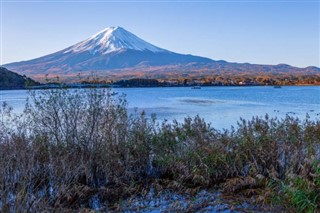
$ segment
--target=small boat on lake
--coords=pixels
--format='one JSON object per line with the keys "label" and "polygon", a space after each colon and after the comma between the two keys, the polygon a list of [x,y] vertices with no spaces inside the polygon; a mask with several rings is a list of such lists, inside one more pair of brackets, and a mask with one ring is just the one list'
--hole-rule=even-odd
{"label": "small boat on lake", "polygon": [[279,85],[275,85],[274,88],[281,88],[281,86]]}
{"label": "small boat on lake", "polygon": [[199,86],[194,86],[190,89],[201,89],[201,87]]}

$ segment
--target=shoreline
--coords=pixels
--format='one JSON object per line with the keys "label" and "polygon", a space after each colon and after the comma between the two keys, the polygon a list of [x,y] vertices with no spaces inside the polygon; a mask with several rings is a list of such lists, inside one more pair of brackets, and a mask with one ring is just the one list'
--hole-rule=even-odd
{"label": "shoreline", "polygon": [[53,89],[76,89],[97,88],[170,88],[170,87],[174,88],[179,87],[192,88],[196,86],[204,87],[273,87],[278,86],[283,87],[302,86],[300,87],[309,86],[320,86],[320,84],[304,84],[284,85],[171,85],[151,86],[147,86],[149,85],[143,86],[144,85],[138,86],[129,86],[111,85],[107,84],[103,85],[99,84],[85,85],[67,85],[69,84],[63,85],[64,84],[60,85],[54,85],[56,86],[49,85],[45,85],[30,87],[20,88],[22,87],[8,88],[0,88],[0,91],[11,90],[32,90]]}

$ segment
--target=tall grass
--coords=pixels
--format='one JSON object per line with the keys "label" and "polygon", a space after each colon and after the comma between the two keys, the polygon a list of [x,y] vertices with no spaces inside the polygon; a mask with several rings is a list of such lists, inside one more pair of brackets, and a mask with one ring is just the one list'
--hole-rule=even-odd
{"label": "tall grass", "polygon": [[22,115],[14,116],[10,107],[5,104],[0,109],[0,211],[33,212],[43,210],[58,210],[89,208],[94,208],[94,199],[98,199],[106,207],[112,209],[116,203],[128,196],[141,192],[145,183],[154,181],[170,183],[166,186],[177,190],[187,188],[207,188],[220,185],[226,193],[235,193],[248,189],[263,188],[277,194],[288,208],[295,208],[301,211],[319,210],[319,199],[320,126],[320,120],[310,120],[307,115],[304,121],[288,116],[283,119],[269,118],[266,114],[264,118],[255,117],[248,121],[241,119],[236,128],[219,132],[198,116],[194,118],[186,118],[181,124],[176,121],[157,123],[155,117],[147,118],[143,112],[137,112],[132,115],[128,115],[125,96],[113,96],[109,90],[97,89],[73,90],[55,89],[30,92],[30,97]]}

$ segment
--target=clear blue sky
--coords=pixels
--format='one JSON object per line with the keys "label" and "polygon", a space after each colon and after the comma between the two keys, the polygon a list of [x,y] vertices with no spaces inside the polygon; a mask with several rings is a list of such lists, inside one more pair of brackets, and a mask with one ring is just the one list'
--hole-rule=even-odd
{"label": "clear blue sky", "polygon": [[157,46],[176,52],[203,56],[218,60],[222,59],[233,62],[244,62],[264,64],[274,64],[285,63],[296,66],[303,67],[311,65],[320,67],[319,16],[320,4],[318,0],[312,1],[283,1],[279,0],[251,1],[208,1],[122,1],[88,1],[84,2],[74,1],[55,1],[51,0],[41,1],[28,1],[2,0],[1,20],[2,24],[1,41],[1,64],[36,58],[63,49],[85,39],[106,27],[115,26],[121,26],[145,40]]}

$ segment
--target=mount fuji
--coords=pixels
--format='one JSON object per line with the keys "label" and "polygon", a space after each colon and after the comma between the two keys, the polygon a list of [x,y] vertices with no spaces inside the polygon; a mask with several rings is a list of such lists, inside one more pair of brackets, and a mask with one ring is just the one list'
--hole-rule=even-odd
{"label": "mount fuji", "polygon": [[162,78],[183,76],[184,77],[195,77],[213,75],[220,75],[253,74],[273,73],[271,74],[291,73],[308,74],[313,73],[320,74],[320,68],[314,67],[299,68],[284,64],[272,65],[261,65],[245,63],[232,63],[220,60],[218,61],[203,57],[181,54],[160,48],[145,41],[135,35],[120,27],[109,27],[100,32],[81,42],[62,50],[33,60],[17,62],[4,65],[3,66],[20,74],[30,76],[40,80],[42,78],[47,75],[64,76],[71,77],[79,74],[90,75],[93,71],[98,75],[112,78],[149,77]]}
{"label": "mount fuji", "polygon": [[143,40],[121,27],[109,27],[85,40],[67,48],[49,55],[27,61],[22,61],[4,65],[7,68],[23,74],[27,74],[32,76],[42,74],[57,74],[66,75],[74,73],[81,73],[91,71],[101,71],[116,69],[156,67],[170,65],[183,65],[193,63],[205,64],[214,61],[208,58],[201,57],[190,55],[185,55],[172,52],[153,45]]}

